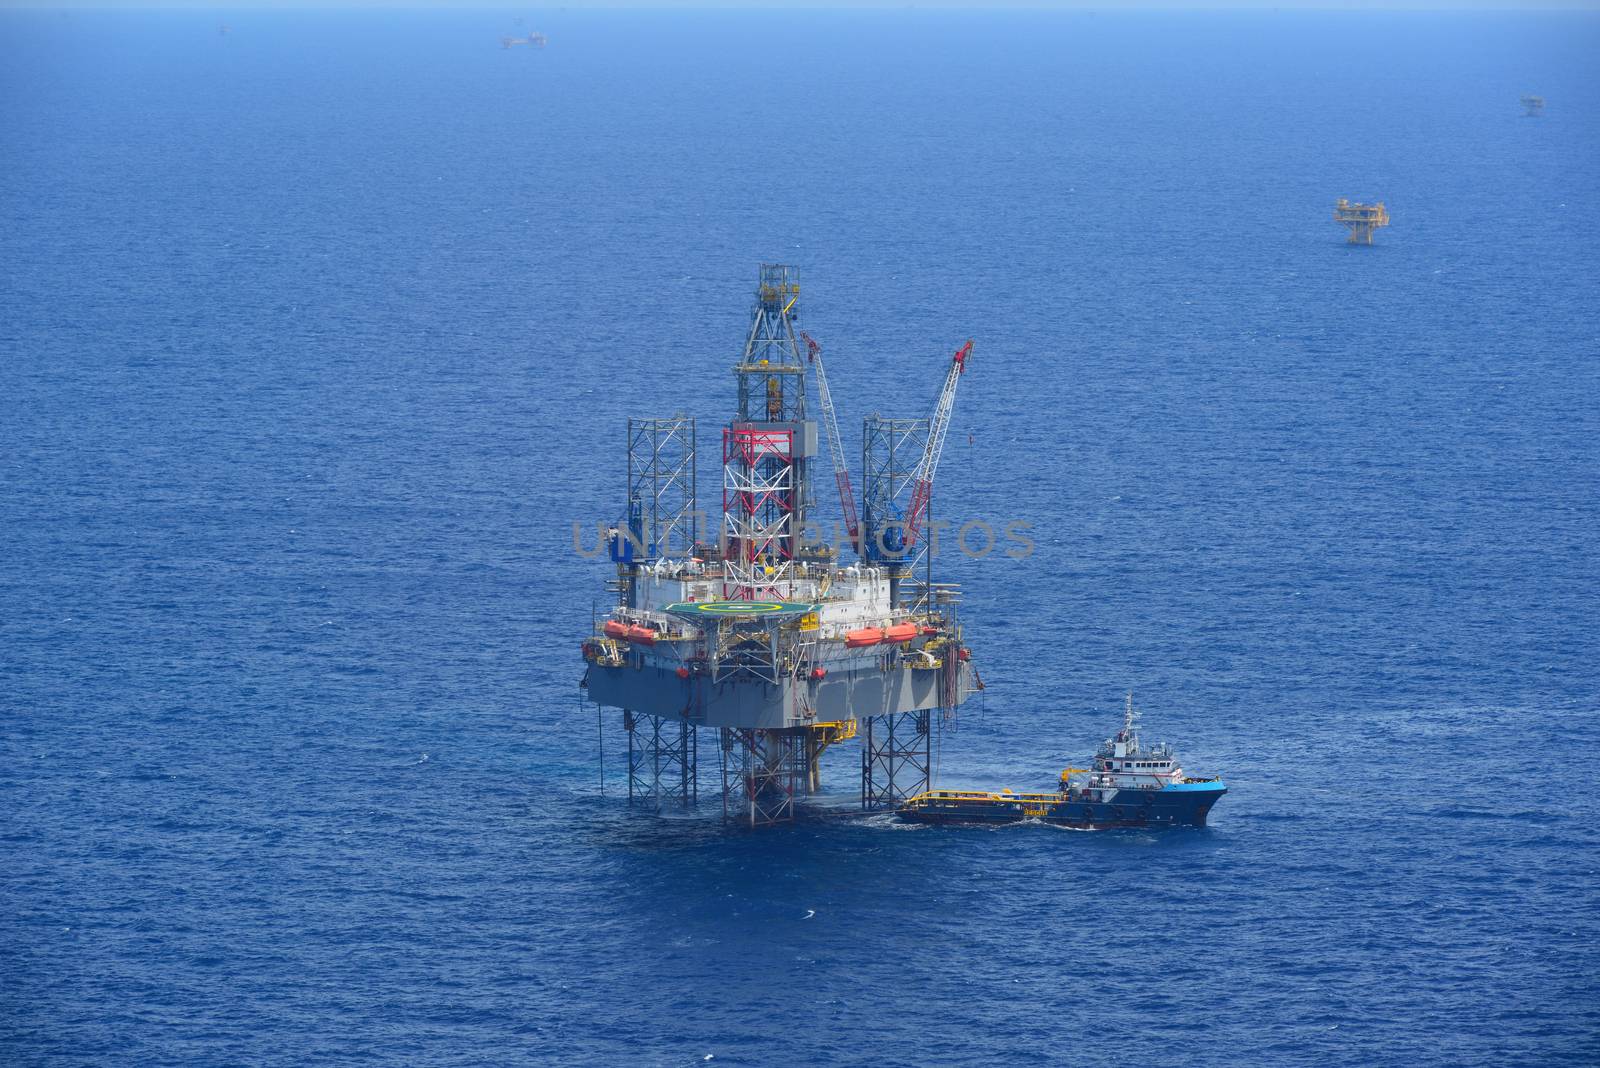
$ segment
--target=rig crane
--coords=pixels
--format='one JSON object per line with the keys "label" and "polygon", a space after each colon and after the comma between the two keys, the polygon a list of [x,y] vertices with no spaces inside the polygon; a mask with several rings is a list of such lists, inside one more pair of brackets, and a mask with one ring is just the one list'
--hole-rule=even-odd
{"label": "rig crane", "polygon": [[818,394],[824,417],[824,424],[847,533],[853,544],[860,546],[859,525],[852,484],[845,459],[834,406],[828,386],[821,354],[821,345],[803,330],[801,336],[807,347],[809,361],[816,370]]}
{"label": "rig crane", "polygon": [[905,544],[908,551],[916,542],[923,517],[930,501],[933,482],[939,463],[947,430],[952,416],[958,383],[966,368],[966,362],[971,352],[973,343],[970,339],[954,355],[939,395],[931,422],[923,455],[913,475],[913,492],[905,523]]}

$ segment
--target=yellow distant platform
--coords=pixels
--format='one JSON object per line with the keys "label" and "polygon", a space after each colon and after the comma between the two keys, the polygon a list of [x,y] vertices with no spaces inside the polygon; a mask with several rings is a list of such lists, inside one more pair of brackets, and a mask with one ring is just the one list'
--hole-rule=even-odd
{"label": "yellow distant platform", "polygon": [[1373,230],[1389,225],[1390,219],[1384,203],[1368,204],[1355,203],[1341,197],[1336,203],[1334,219],[1349,229],[1348,243],[1372,245]]}

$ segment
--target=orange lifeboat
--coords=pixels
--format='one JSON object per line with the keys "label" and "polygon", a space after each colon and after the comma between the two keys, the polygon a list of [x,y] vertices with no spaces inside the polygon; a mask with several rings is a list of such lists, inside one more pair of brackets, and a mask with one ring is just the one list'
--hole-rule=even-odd
{"label": "orange lifeboat", "polygon": [[635,625],[627,628],[627,640],[631,642],[646,645],[654,645],[657,639],[657,635],[655,631],[647,627]]}
{"label": "orange lifeboat", "polygon": [[884,632],[884,640],[891,643],[901,643],[910,641],[918,635],[919,629],[915,623],[903,623],[890,626]]}
{"label": "orange lifeboat", "polygon": [[611,620],[605,623],[602,628],[603,633],[608,637],[620,640],[627,640],[629,629],[628,625],[619,621]]}
{"label": "orange lifeboat", "polygon": [[856,648],[874,645],[884,641],[884,631],[880,628],[864,628],[847,632],[845,636],[845,648]]}

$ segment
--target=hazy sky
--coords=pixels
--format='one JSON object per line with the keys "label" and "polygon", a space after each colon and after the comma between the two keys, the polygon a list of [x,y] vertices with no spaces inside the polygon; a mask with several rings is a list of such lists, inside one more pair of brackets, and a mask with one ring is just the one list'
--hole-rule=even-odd
{"label": "hazy sky", "polygon": [[976,0],[741,0],[559,0],[541,3],[517,2],[513,0],[321,0],[0,0],[0,8],[56,8],[129,9],[152,8],[229,9],[364,8],[455,8],[463,10],[513,10],[533,15],[556,8],[909,8],[1019,8],[1112,11],[1124,9],[1350,9],[1407,10],[1600,10],[1600,0],[998,0],[992,4]]}

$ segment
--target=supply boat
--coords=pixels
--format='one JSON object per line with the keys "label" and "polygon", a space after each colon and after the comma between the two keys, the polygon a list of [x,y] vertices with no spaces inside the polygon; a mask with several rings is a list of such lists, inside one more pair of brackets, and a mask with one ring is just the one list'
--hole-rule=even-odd
{"label": "supply boat", "polygon": [[900,820],[934,823],[1013,823],[1031,819],[1082,829],[1153,828],[1176,826],[1204,826],[1211,807],[1228,791],[1221,777],[1201,778],[1186,776],[1173,749],[1164,743],[1145,748],[1139,740],[1138,713],[1128,695],[1122,729],[1100,746],[1089,769],[1069,768],[1062,773],[1058,791],[1050,793],[933,790],[908,798],[897,811]]}

